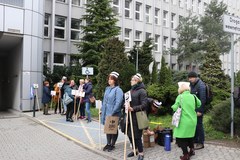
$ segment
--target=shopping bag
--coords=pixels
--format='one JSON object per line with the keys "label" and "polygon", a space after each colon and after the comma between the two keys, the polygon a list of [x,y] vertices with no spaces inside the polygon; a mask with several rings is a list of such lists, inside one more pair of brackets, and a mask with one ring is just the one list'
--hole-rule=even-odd
{"label": "shopping bag", "polygon": [[136,116],[139,130],[140,129],[144,129],[149,126],[149,121],[145,111],[138,111],[140,112],[136,112]]}
{"label": "shopping bag", "polygon": [[107,116],[105,122],[104,129],[104,133],[107,134],[117,134],[118,126],[119,117],[115,116]]}
{"label": "shopping bag", "polygon": [[174,114],[173,113],[172,120],[172,125],[176,127],[178,127],[180,121],[182,109],[180,105]]}

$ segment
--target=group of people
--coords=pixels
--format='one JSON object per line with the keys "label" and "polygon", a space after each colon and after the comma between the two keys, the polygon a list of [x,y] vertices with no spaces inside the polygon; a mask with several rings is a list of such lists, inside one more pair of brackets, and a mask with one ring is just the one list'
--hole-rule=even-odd
{"label": "group of people", "polygon": [[[183,156],[179,156],[181,160],[189,160],[191,156],[195,155],[195,150],[204,148],[204,143],[203,114],[203,110],[206,99],[206,91],[204,82],[199,78],[197,73],[191,71],[188,75],[189,82],[179,83],[178,95],[172,108],[175,112],[180,105],[182,109],[181,119],[178,127],[174,128],[174,132],[173,136],[176,137],[176,142],[183,152]],[[132,128],[128,122],[128,132],[126,133],[133,148],[133,139],[135,143],[136,153],[133,152],[128,153],[127,157],[132,157],[136,154],[138,155],[138,160],[143,160],[144,158],[142,136],[143,129],[139,129],[137,121],[136,113],[143,110],[148,114],[151,112],[155,113],[161,104],[156,100],[147,97],[147,93],[143,81],[142,76],[138,73],[131,77],[131,82],[130,80],[131,87],[130,91],[131,95],[131,100],[129,104],[126,103],[124,107],[132,114]],[[108,85],[105,90],[100,115],[101,113],[101,124],[105,125],[107,115],[108,116],[115,116],[120,117],[124,102],[124,94],[119,85],[119,73],[113,71],[108,76]],[[80,85],[77,89],[85,92],[85,97],[79,98],[80,108],[80,117],[81,119],[85,117],[85,113],[84,108],[86,108],[88,122],[91,122],[90,104],[89,97],[92,96],[92,84],[89,78],[84,80],[80,80]],[[110,152],[114,149],[118,136],[118,132],[115,134],[106,134],[107,143],[103,150]],[[63,85],[58,92],[62,97],[65,92],[70,93],[75,85],[74,80],[68,85],[66,77],[62,77],[62,81]],[[66,121],[73,122],[72,118],[73,112],[73,102],[66,106]],[[43,97],[43,104],[47,107],[46,101],[44,101],[44,98],[51,98],[51,96],[44,93],[48,92],[46,88],[49,86],[49,82],[44,82]],[[133,130],[134,136],[133,138],[132,136],[131,130]],[[57,112],[57,104],[54,111]],[[48,114],[47,111],[44,110],[44,114]],[[61,113],[61,108],[58,109]],[[72,95],[71,98],[75,98]]]}
{"label": "group of people", "polygon": [[[79,109],[80,114],[78,118],[87,120],[88,123],[91,122],[91,115],[90,106],[91,104],[89,98],[93,95],[92,91],[93,87],[90,78],[82,79],[79,80],[79,86],[76,85],[74,80],[67,81],[67,77],[63,76],[60,82],[55,84],[54,87],[55,95],[51,95],[51,92],[49,87],[49,83],[48,81],[44,81],[43,91],[42,100],[43,106],[44,104],[43,113],[45,115],[49,115],[48,110],[49,106],[48,105],[52,98],[55,104],[55,106],[54,113],[57,114],[57,108],[62,115],[66,115],[66,121],[70,122],[74,122],[72,118],[74,113],[78,113],[78,107]],[[73,100],[69,104],[65,104],[64,101],[64,94],[66,94]],[[72,95],[72,90],[76,90],[79,92],[84,92],[85,96],[83,97],[78,96],[80,95]],[[87,117],[85,117],[85,116],[85,111],[86,109]],[[76,102],[75,105],[75,112],[74,109],[74,102]]]}

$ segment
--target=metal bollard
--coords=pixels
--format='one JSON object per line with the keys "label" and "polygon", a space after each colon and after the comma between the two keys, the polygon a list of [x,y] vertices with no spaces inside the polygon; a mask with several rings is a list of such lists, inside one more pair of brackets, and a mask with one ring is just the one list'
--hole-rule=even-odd
{"label": "metal bollard", "polygon": [[34,96],[34,100],[33,109],[33,117],[35,117],[35,108],[36,96]]}
{"label": "metal bollard", "polygon": [[166,133],[164,143],[164,147],[165,151],[171,151],[171,137],[168,133],[167,135]]}

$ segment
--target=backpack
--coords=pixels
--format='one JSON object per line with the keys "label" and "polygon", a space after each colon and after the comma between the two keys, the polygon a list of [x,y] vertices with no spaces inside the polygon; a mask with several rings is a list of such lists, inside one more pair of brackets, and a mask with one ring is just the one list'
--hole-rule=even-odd
{"label": "backpack", "polygon": [[240,108],[240,87],[234,87],[233,97],[234,101],[234,105],[237,109],[237,107]]}
{"label": "backpack", "polygon": [[211,103],[213,99],[213,94],[212,89],[209,85],[205,83],[206,89],[206,101],[205,105],[207,105]]}

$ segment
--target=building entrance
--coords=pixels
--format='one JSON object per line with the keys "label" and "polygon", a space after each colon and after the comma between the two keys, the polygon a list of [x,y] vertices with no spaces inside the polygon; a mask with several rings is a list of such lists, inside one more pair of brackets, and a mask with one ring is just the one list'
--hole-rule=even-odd
{"label": "building entrance", "polygon": [[0,111],[4,111],[9,109],[13,109],[20,110],[21,100],[21,81],[22,59],[22,36],[20,35],[9,34],[1,32],[0,33]]}

